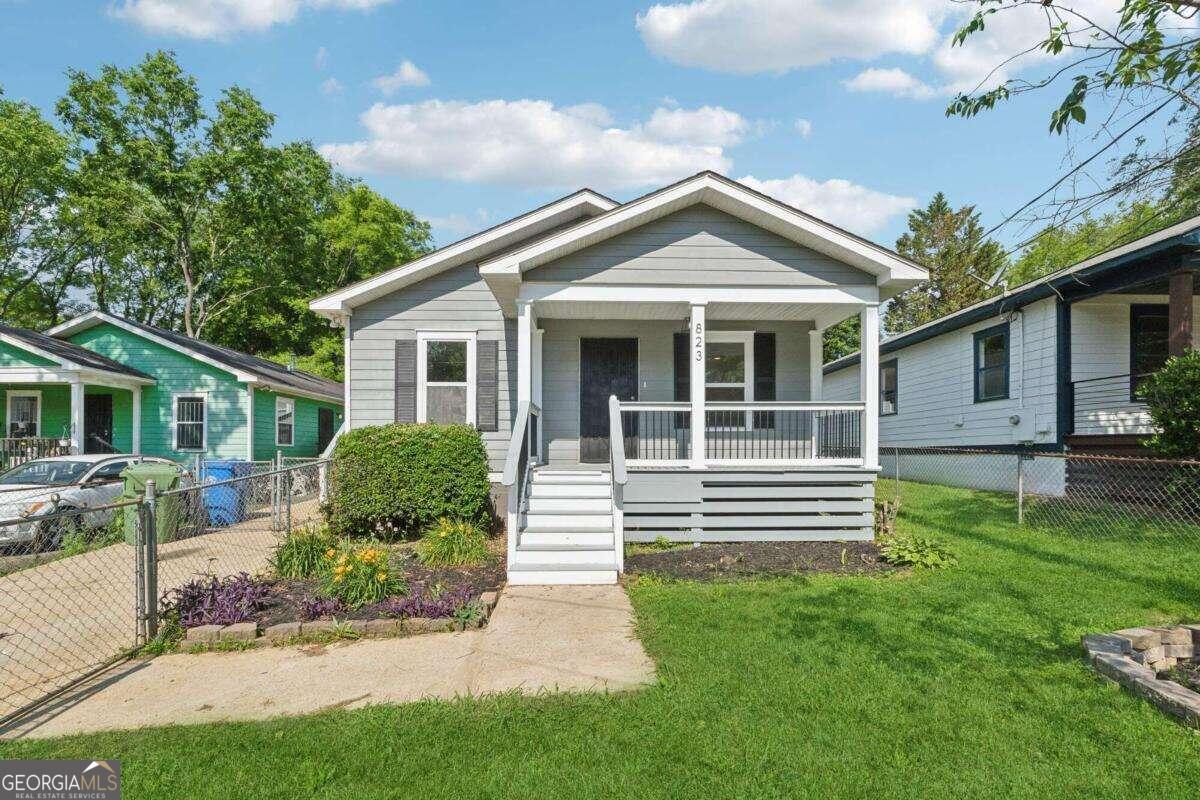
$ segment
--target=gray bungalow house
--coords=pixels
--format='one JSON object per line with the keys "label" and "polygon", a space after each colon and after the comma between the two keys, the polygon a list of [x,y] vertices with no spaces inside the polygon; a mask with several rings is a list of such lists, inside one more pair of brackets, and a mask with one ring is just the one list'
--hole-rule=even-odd
{"label": "gray bungalow house", "polygon": [[[878,308],[881,302],[927,277],[922,268],[885,249],[717,174],[706,171],[623,204],[586,188],[368,280],[311,301],[311,308],[343,328],[346,342],[346,415],[349,428],[392,422],[463,422],[477,426],[487,445],[498,495],[507,509],[509,580],[515,583],[613,582],[622,567],[623,541],[665,537],[690,541],[871,538],[872,500],[877,467]],[[822,329],[855,314],[862,318],[862,401],[829,402],[822,398],[820,346]]]}

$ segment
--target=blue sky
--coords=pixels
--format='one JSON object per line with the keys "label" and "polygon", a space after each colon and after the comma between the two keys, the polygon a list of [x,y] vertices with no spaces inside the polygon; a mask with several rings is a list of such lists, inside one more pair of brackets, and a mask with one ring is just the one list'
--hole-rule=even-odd
{"label": "blue sky", "polygon": [[[1048,111],[1059,95],[1041,94],[969,121],[943,116],[952,89],[973,83],[1038,24],[1037,20],[995,25],[967,50],[946,47],[959,16],[948,0],[699,0],[673,3],[440,0],[121,0],[115,2],[0,0],[0,82],[9,98],[25,98],[51,113],[69,67],[92,71],[104,63],[130,65],[154,48],[172,49],[209,98],[234,82],[249,89],[276,115],[278,140],[309,139],[345,171],[433,222],[439,245],[512,216],[585,184],[623,200],[703,168],[714,167],[737,179],[752,177],[763,190],[889,246],[904,228],[905,211],[942,190],[954,204],[975,203],[990,225],[1046,187],[1061,168],[1067,141],[1046,131]],[[1021,232],[1005,230],[1000,238],[1011,244]],[[1080,0],[1109,9],[1115,2]]]}

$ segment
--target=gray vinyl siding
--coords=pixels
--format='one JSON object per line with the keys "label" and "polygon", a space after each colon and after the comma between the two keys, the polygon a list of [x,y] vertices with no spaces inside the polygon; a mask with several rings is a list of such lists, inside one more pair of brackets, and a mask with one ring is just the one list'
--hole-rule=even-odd
{"label": "gray vinyl siding", "polygon": [[[1073,304],[1071,312],[1072,342],[1072,381],[1079,381],[1128,375],[1130,371],[1130,304],[1168,304],[1168,295],[1143,295],[1111,294]],[[1128,434],[1151,434],[1154,429],[1144,404],[1122,401],[1127,395],[1128,384],[1123,380],[1097,381],[1077,387],[1079,399],[1075,422],[1075,433],[1083,435]],[[1194,309],[1193,330],[1200,330],[1200,305]]]}
{"label": "gray vinyl siding", "polygon": [[[683,329],[683,321],[619,321],[544,319],[537,323],[544,332],[542,341],[543,371],[542,376],[544,429],[550,463],[573,463],[578,460],[580,423],[579,342],[582,337],[638,338],[638,400],[650,402],[674,401],[673,334]],[[808,360],[810,322],[760,322],[713,321],[709,331],[736,330],[772,331],[776,333],[776,400],[810,400]]]}
{"label": "gray vinyl siding", "polygon": [[[1025,307],[1010,323],[1009,399],[975,403],[973,333],[1006,321],[998,316],[882,355],[881,360],[898,359],[898,414],[880,417],[880,447],[957,446],[1012,445],[1016,439],[1010,417],[1034,415],[1035,442],[1044,443],[1056,442],[1056,312],[1054,299],[1045,299]],[[824,376],[823,398],[832,401],[859,400],[859,367],[855,365]]]}
{"label": "gray vinyl siding", "polygon": [[873,276],[706,205],[692,206],[532,270],[524,278],[531,281],[627,284],[692,285],[704,284],[825,286],[832,285],[873,285]]}
{"label": "gray vinyl siding", "polygon": [[419,331],[476,331],[478,340],[498,341],[498,431],[482,433],[489,457],[490,469],[495,472],[502,471],[510,433],[516,395],[516,321],[505,319],[497,302],[473,264],[454,268],[356,308],[351,318],[351,426],[356,427],[391,423],[395,420],[394,385],[395,341],[415,339]]}

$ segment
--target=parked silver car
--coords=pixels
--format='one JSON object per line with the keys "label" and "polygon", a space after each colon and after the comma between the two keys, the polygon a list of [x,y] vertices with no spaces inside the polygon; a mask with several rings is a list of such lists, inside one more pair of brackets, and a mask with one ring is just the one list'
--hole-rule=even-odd
{"label": "parked silver car", "polygon": [[[149,462],[172,464],[168,459],[118,454],[99,454],[50,457],[28,461],[0,474],[0,550],[17,549],[39,551],[56,550],[61,547],[64,533],[72,529],[97,530],[110,524],[116,514],[113,509],[86,510],[109,505],[117,500],[123,489],[122,471],[132,463]],[[78,514],[58,514],[77,510]]]}

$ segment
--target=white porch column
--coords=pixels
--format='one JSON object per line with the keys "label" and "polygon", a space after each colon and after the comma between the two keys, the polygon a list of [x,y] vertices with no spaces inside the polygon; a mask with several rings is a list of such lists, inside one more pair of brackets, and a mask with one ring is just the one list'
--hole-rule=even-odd
{"label": "white porch column", "polygon": [[131,435],[131,450],[134,455],[141,455],[141,397],[142,387],[139,385],[134,385],[131,389],[132,398]]}
{"label": "white porch column", "polygon": [[[244,383],[247,394],[246,461],[254,461],[254,427],[255,415],[254,402],[255,388],[253,383]],[[274,435],[271,440],[274,441]]]}
{"label": "white porch column", "polygon": [[865,405],[864,415],[862,423],[862,446],[864,465],[869,468],[878,468],[879,392],[879,311],[877,305],[867,305],[860,313],[861,330],[860,345],[860,399]]}
{"label": "white porch column", "polygon": [[532,304],[528,302],[519,302],[517,310],[518,336],[518,355],[517,398],[518,402],[530,402],[532,398],[532,363],[534,314]]}
{"label": "white porch column", "polygon": [[692,433],[691,450],[691,469],[704,469],[706,457],[705,436],[705,372],[706,358],[705,335],[705,303],[692,303],[689,328],[690,348],[690,388]]}
{"label": "white porch column", "polygon": [[532,368],[531,375],[532,383],[531,392],[532,402],[538,406],[542,407],[542,377],[543,373],[542,356],[543,338],[544,330],[536,329],[533,334],[531,353],[532,353]]}
{"label": "white porch column", "polygon": [[352,358],[351,354],[352,342],[351,313],[347,311],[341,318],[340,322],[344,330],[344,398],[343,423],[349,431],[351,419],[351,374]]}
{"label": "white porch column", "polygon": [[810,400],[817,401],[822,400],[823,388],[823,329],[814,329],[809,332],[809,367],[810,389]]}
{"label": "white porch column", "polygon": [[70,385],[70,415],[71,421],[70,432],[71,453],[76,454],[84,453],[84,383],[77,378]]}

